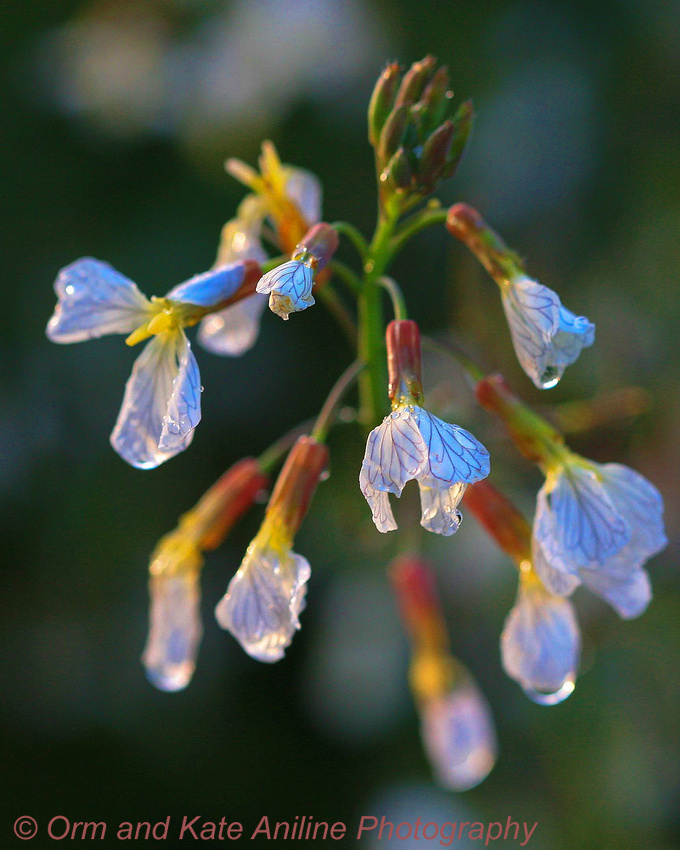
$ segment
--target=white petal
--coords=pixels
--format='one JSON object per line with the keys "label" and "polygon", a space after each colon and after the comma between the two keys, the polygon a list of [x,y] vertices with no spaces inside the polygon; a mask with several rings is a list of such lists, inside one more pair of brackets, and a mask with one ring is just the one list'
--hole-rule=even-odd
{"label": "white petal", "polygon": [[577,360],[583,348],[589,347],[594,343],[595,335],[595,325],[583,316],[576,316],[564,307],[560,305],[559,318],[559,327],[552,340],[552,350],[547,359],[546,367],[553,367],[555,371],[555,377],[561,377],[566,367]]}
{"label": "white petal", "polygon": [[379,531],[384,533],[398,529],[390,504],[388,492],[376,489],[368,485],[364,484],[362,488],[362,492],[368,503],[371,510],[374,523]]}
{"label": "white petal", "polygon": [[197,570],[170,575],[152,576],[149,587],[151,596],[149,633],[142,659],[149,679],[156,687],[166,691],[176,691],[185,688],[191,680],[195,667],[196,658],[203,631],[200,616],[200,599],[199,576]]}
{"label": "white petal", "polygon": [[416,419],[426,448],[427,458],[417,479],[424,485],[435,488],[448,487],[458,482],[472,483],[486,477],[490,473],[489,452],[467,431],[457,426],[446,423],[422,409],[417,409]]}
{"label": "white petal", "polygon": [[310,566],[305,558],[293,552],[285,551],[281,553],[253,548],[248,551],[240,568],[230,583],[226,593],[215,609],[216,618],[221,627],[230,631],[250,656],[258,660],[271,663],[281,659],[296,630],[300,628],[299,615],[303,607],[306,591],[306,584],[311,574]]}
{"label": "white petal", "polygon": [[446,787],[458,791],[467,790],[479,784],[490,772],[496,760],[497,746],[492,716],[486,699],[474,685],[469,683],[454,690],[446,696],[426,702],[421,708],[421,729],[424,746],[440,783]]}
{"label": "white petal", "polygon": [[123,403],[110,441],[119,455],[133,466],[144,469],[153,468],[188,447],[193,437],[193,429],[200,419],[200,384],[197,367],[186,336],[181,331],[159,334],[150,341],[136,360],[130,377],[126,385]]}
{"label": "white petal", "polygon": [[242,260],[252,260],[261,264],[266,260],[267,256],[260,239],[262,224],[266,210],[262,199],[259,195],[250,194],[245,196],[238,208],[237,216],[226,224],[222,231],[215,267]]}
{"label": "white petal", "polygon": [[576,575],[556,569],[550,564],[545,555],[541,545],[534,536],[532,540],[532,561],[534,569],[548,591],[558,596],[570,596],[581,583],[580,578]]}
{"label": "white petal", "polygon": [[61,270],[54,285],[59,301],[46,329],[47,336],[54,342],[71,343],[116,333],[128,334],[149,319],[150,303],[131,280],[119,273],[108,264],[91,258],[82,258]]}
{"label": "white petal", "polygon": [[552,290],[526,277],[521,277],[502,290],[502,303],[505,311],[517,357],[525,372],[540,389],[544,387],[543,379],[552,338],[557,331],[559,324],[560,299]]}
{"label": "white petal", "polygon": [[267,304],[267,297],[256,293],[219,312],[206,317],[200,324],[198,340],[204,347],[216,354],[231,356],[239,356],[249,350],[255,344],[259,331],[261,315]]}
{"label": "white petal", "polygon": [[501,638],[502,661],[506,673],[520,684],[530,697],[545,704],[553,704],[560,701],[571,693],[576,676],[580,649],[580,633],[571,603],[567,600],[547,592],[538,581],[520,581],[517,600],[505,623]]}
{"label": "white petal", "polygon": [[549,491],[547,482],[539,491],[534,526],[534,534],[551,566],[564,572],[576,574],[580,568],[596,568],[621,551],[630,539],[630,532],[626,523],[609,496],[606,489],[593,472],[575,464],[571,464],[559,473],[554,488]]}
{"label": "white petal", "polygon": [[426,448],[418,426],[418,408],[402,408],[391,413],[369,435],[360,473],[360,485],[363,492],[368,487],[400,495],[405,483],[419,475],[426,458]]}
{"label": "white petal", "polygon": [[165,297],[174,301],[191,304],[203,307],[211,307],[219,304],[234,294],[241,284],[244,276],[244,268],[241,261],[227,265],[221,266],[195,276],[171,289]]}
{"label": "white petal", "polygon": [[313,270],[303,263],[298,261],[289,261],[266,273],[259,281],[256,288],[257,292],[270,295],[269,304],[272,311],[286,319],[291,312],[301,311],[315,303],[312,295],[313,277]]}
{"label": "white petal", "polygon": [[427,530],[446,536],[450,536],[456,532],[462,520],[462,516],[457,509],[466,487],[465,483],[460,482],[448,488],[436,489],[425,486],[419,481],[422,513],[421,526]]}
{"label": "white petal", "polygon": [[283,166],[287,177],[285,191],[287,197],[295,203],[309,226],[318,222],[321,218],[322,192],[321,183],[315,175],[308,171],[295,167]]}
{"label": "white petal", "polygon": [[637,569],[627,575],[619,576],[600,571],[581,570],[580,575],[584,585],[611,605],[623,619],[632,619],[642,614],[648,606],[652,598],[652,592],[648,574],[644,569]]}

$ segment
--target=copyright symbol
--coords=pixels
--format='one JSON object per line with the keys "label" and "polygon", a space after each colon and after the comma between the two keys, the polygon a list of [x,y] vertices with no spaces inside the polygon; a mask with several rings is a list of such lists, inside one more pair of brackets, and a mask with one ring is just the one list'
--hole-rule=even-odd
{"label": "copyright symbol", "polygon": [[16,836],[22,840],[31,839],[38,833],[38,825],[35,819],[29,816],[21,816],[14,822],[14,831]]}

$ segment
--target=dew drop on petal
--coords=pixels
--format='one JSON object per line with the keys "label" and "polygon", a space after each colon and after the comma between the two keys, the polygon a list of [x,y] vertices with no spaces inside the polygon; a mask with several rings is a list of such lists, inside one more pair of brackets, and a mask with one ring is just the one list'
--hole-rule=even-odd
{"label": "dew drop on petal", "polygon": [[523,688],[526,694],[535,704],[550,706],[559,704],[568,698],[573,692],[575,688],[575,684],[573,680],[567,679],[557,691],[551,692],[544,692],[529,688]]}
{"label": "dew drop on petal", "polygon": [[550,389],[556,386],[559,382],[561,377],[558,370],[555,366],[548,366],[544,371],[540,379],[540,384],[542,389]]}

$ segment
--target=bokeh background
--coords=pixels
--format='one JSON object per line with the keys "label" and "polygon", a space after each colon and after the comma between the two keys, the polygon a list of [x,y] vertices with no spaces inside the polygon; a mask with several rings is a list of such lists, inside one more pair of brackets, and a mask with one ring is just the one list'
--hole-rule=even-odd
{"label": "bokeh background", "polygon": [[[16,845],[10,826],[18,815],[107,821],[226,817],[252,828],[263,814],[282,821],[304,814],[353,824],[372,811],[398,820],[539,821],[530,845],[542,848],[667,848],[678,847],[680,644],[677,538],[680,405],[678,270],[680,266],[680,5],[656,0],[437,2],[433,0],[114,0],[5,2],[0,7],[2,129],[0,139],[3,216],[0,406],[0,481],[3,581],[1,629],[4,780],[2,846]],[[324,180],[326,220],[349,218],[369,234],[375,214],[373,165],[365,130],[365,107],[374,80],[387,57],[412,62],[428,51],[449,65],[457,96],[474,96],[478,114],[472,144],[455,181],[441,192],[443,202],[472,202],[528,260],[530,273],[559,292],[567,306],[597,322],[598,340],[549,395],[536,392],[515,364],[495,287],[462,248],[439,231],[422,234],[394,267],[416,317],[430,333],[450,324],[487,369],[502,369],[521,395],[563,422],[576,449],[597,460],[627,462],[651,478],[666,496],[670,547],[650,565],[656,600],[641,619],[623,624],[607,607],[579,591],[576,598],[584,634],[582,673],[573,696],[555,708],[535,707],[501,670],[497,643],[515,592],[515,571],[468,517],[455,539],[427,541],[442,586],[454,649],[472,669],[491,701],[500,737],[501,759],[485,784],[458,796],[433,786],[405,681],[407,649],[385,577],[385,566],[408,537],[409,505],[399,507],[405,535],[378,536],[355,483],[363,437],[351,424],[332,435],[332,477],[322,487],[297,542],[314,567],[303,626],[285,660],[273,667],[253,663],[215,623],[211,613],[259,522],[256,509],[208,561],[204,575],[206,632],[194,681],[183,694],[160,694],[147,683],[139,661],[146,630],[146,565],[155,542],[227,466],[245,454],[258,453],[285,429],[316,412],[351,353],[321,305],[284,324],[268,315],[258,348],[235,362],[198,351],[205,390],[203,420],[190,450],[151,473],[130,469],[110,450],[108,439],[134,355],[115,337],[77,346],[53,347],[44,337],[57,269],[84,254],[106,259],[155,295],[212,264],[219,232],[244,192],[221,168],[227,154],[254,162],[262,137],[274,139],[285,161],[307,167]],[[456,416],[493,449],[495,477],[530,513],[540,478],[505,440],[496,423],[476,410],[455,369],[439,361],[428,364],[427,383],[450,382]],[[52,846],[42,834],[31,846]]]}

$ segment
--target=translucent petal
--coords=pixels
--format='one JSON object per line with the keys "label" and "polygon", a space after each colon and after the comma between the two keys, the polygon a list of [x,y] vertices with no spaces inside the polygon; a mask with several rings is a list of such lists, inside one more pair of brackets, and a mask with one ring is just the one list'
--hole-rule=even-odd
{"label": "translucent petal", "polygon": [[165,297],[174,301],[196,305],[202,307],[211,307],[219,304],[234,294],[241,284],[244,276],[244,268],[241,261],[216,268],[195,276],[171,289]]}
{"label": "translucent petal", "polygon": [[54,313],[47,326],[46,333],[51,341],[61,343],[71,343],[116,333],[128,334],[149,319],[150,303],[131,280],[119,273],[108,264],[91,258],[82,258],[61,270],[53,286],[59,299]]}
{"label": "translucent petal", "polygon": [[200,383],[197,366],[185,334],[181,330],[156,335],[146,346],[135,362],[131,375],[126,385],[123,403],[110,440],[117,453],[131,465],[144,469],[153,468],[188,447],[193,437],[193,429],[200,419]]}
{"label": "translucent petal", "polygon": [[251,260],[262,263],[266,260],[267,256],[260,239],[262,224],[266,210],[262,198],[254,193],[246,196],[238,207],[237,216],[226,224],[222,231],[215,267],[238,261]]}
{"label": "translucent petal", "polygon": [[516,602],[505,623],[501,638],[501,650],[503,666],[507,674],[514,679],[528,692],[550,695],[562,690],[566,682],[575,682],[580,650],[580,632],[571,603],[562,597],[555,596],[546,591],[537,580],[521,581]]}
{"label": "translucent petal", "polygon": [[202,346],[216,354],[231,356],[240,356],[251,348],[257,340],[262,312],[267,304],[267,297],[256,293],[219,312],[206,317],[200,324],[198,339]]}
{"label": "translucent petal", "polygon": [[467,431],[457,426],[446,423],[422,409],[418,408],[416,414],[417,423],[425,445],[427,458],[417,479],[424,485],[435,488],[449,487],[452,483],[461,481],[471,483],[483,479],[490,473],[489,452]]}
{"label": "translucent petal", "polygon": [[402,408],[391,413],[369,435],[360,473],[360,485],[363,493],[366,486],[400,495],[405,483],[419,475],[426,458],[426,447],[419,429],[417,411],[421,408]]}
{"label": "translucent petal", "polygon": [[195,667],[196,658],[203,631],[200,616],[200,599],[199,576],[198,571],[186,571],[171,575],[153,576],[150,582],[151,599],[149,617],[149,633],[142,659],[149,679],[158,688],[165,691],[176,691],[185,688],[191,680]]}
{"label": "translucent petal", "polygon": [[445,536],[450,536],[456,532],[462,520],[461,514],[457,509],[466,487],[465,483],[460,482],[448,488],[436,489],[425,486],[419,481],[422,515],[420,525],[427,530]]}
{"label": "translucent petal", "polygon": [[316,176],[310,172],[296,167],[284,166],[284,172],[286,176],[285,195],[294,202],[304,217],[308,226],[317,223],[321,218],[322,194],[322,185]]}
{"label": "translucent petal", "polygon": [[551,565],[545,556],[541,545],[533,536],[532,541],[532,561],[534,569],[548,591],[558,596],[570,596],[581,583],[580,578],[576,575],[556,569]]}
{"label": "translucent petal", "polygon": [[541,379],[544,373],[552,338],[558,329],[560,302],[558,297],[552,290],[526,277],[518,279],[502,290],[502,303],[505,311],[517,357],[523,369],[537,386],[542,387]]}
{"label": "translucent petal", "polygon": [[296,630],[300,628],[299,615],[303,607],[306,591],[306,584],[312,572],[306,558],[288,550],[278,551],[251,547],[238,571],[230,583],[227,592],[217,605],[215,612],[217,620],[221,627],[230,631],[249,655],[258,660],[271,663],[281,659]]}
{"label": "translucent petal", "polygon": [[613,556],[620,552],[630,539],[630,530],[608,494],[607,490],[594,472],[576,464],[570,464],[558,474],[554,487],[550,490],[548,482],[539,490],[534,528],[534,534],[551,566],[568,573],[577,573],[579,568],[596,568],[603,565]]}
{"label": "translucent petal", "polygon": [[581,570],[580,575],[584,584],[591,591],[599,596],[616,610],[620,617],[624,619],[632,619],[642,614],[648,606],[652,598],[652,589],[646,570],[639,568],[626,575],[622,576],[600,571]]}
{"label": "translucent petal", "polygon": [[471,682],[454,690],[446,696],[426,702],[421,707],[421,730],[424,746],[439,782],[447,788],[458,791],[470,789],[484,780],[493,767],[496,759],[497,745],[492,716],[486,699]]}
{"label": "translucent petal", "polygon": [[577,360],[583,348],[591,346],[595,339],[595,325],[583,316],[576,316],[564,307],[560,305],[558,330],[553,339],[553,350],[546,365],[555,367],[561,377],[566,367]]}
{"label": "translucent petal", "polygon": [[290,261],[281,265],[264,275],[257,284],[257,292],[270,295],[269,304],[271,310],[286,320],[290,313],[301,311],[314,304],[314,299],[311,293],[313,284],[313,270],[300,261]]}
{"label": "translucent petal", "polygon": [[373,520],[378,530],[383,533],[389,532],[397,529],[397,525],[390,505],[388,492],[376,489],[366,484],[362,488],[362,492],[368,503],[372,513]]}

